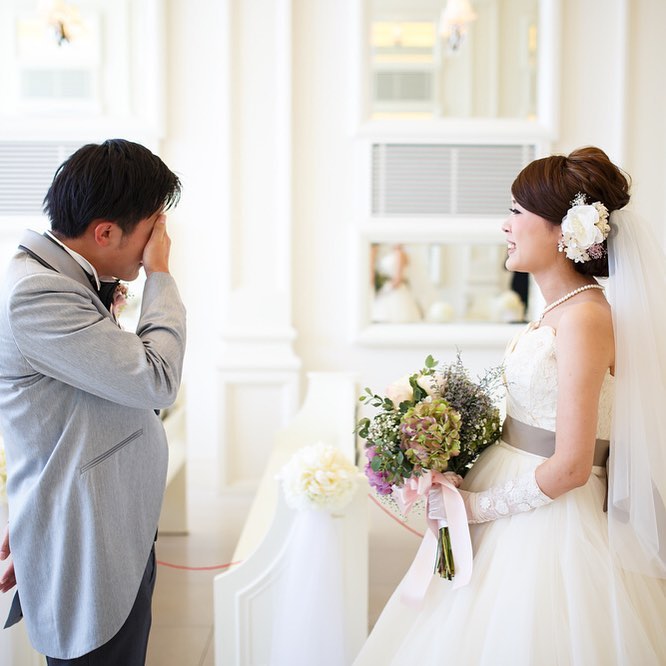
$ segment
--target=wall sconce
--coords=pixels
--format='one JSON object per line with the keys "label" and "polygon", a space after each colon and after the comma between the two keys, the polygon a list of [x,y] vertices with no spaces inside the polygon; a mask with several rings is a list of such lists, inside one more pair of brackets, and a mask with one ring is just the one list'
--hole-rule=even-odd
{"label": "wall sconce", "polygon": [[460,49],[465,39],[468,29],[469,24],[477,18],[477,14],[473,10],[469,0],[448,0],[446,7],[443,9],[440,17],[439,30],[441,35],[446,41],[449,51],[455,53]]}
{"label": "wall sconce", "polygon": [[68,43],[75,39],[82,27],[82,22],[79,10],[75,5],[69,3],[64,0],[43,0],[39,6],[40,14],[48,27],[54,31],[55,39],[60,47],[66,42]]}

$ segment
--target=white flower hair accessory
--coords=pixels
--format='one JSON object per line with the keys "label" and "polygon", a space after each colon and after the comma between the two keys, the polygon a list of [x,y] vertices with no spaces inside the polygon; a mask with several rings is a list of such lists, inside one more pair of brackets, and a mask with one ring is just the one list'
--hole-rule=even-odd
{"label": "white flower hair accessory", "polygon": [[339,449],[321,442],[316,442],[297,451],[279,473],[288,506],[295,509],[320,509],[328,511],[341,510],[350,502],[356,490],[360,474],[358,470]]}
{"label": "white flower hair accessory", "polygon": [[586,195],[579,192],[571,202],[571,206],[562,222],[562,236],[558,244],[559,251],[564,252],[568,258],[578,263],[583,263],[593,259],[601,259],[606,253],[602,243],[610,234],[610,227],[608,223],[608,211],[604,204],[597,202],[586,204]]}

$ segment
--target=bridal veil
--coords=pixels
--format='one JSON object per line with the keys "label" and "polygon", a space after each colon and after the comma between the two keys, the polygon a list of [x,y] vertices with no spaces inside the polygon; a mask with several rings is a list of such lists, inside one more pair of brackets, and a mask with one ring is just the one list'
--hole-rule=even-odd
{"label": "bridal veil", "polygon": [[662,306],[666,293],[666,260],[660,244],[651,234],[645,223],[632,212],[622,209],[610,215],[611,232],[608,243],[609,273],[608,298],[612,308],[616,349],[614,414],[610,448],[608,514],[611,551],[623,568],[653,577],[666,578],[666,309]]}

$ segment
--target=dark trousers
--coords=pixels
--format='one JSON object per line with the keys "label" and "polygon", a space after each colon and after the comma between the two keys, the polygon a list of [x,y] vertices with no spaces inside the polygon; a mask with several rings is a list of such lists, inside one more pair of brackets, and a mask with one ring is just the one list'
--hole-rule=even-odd
{"label": "dark trousers", "polygon": [[61,659],[46,657],[48,666],[144,666],[146,657],[148,639],[151,623],[151,605],[156,576],[156,567],[154,547],[151,552],[135,602],[126,621],[117,634],[105,644],[82,656],[72,659]]}

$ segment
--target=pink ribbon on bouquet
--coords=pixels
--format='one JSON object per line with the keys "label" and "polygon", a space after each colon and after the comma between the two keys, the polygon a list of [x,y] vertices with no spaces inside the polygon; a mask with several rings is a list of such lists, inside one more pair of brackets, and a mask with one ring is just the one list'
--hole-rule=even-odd
{"label": "pink ribbon on bouquet", "polygon": [[[442,473],[429,471],[419,477],[412,478],[393,493],[402,513],[407,514],[417,500],[425,496],[427,501],[428,492],[436,486],[441,493],[447,519],[456,573],[453,579],[453,588],[457,589],[469,583],[472,572],[472,547],[466,511],[462,497],[455,485]],[[399,587],[402,600],[411,605],[420,605],[424,597],[433,573],[433,567],[436,556],[439,522],[428,516],[428,505],[426,511],[428,527],[413,562]]]}

